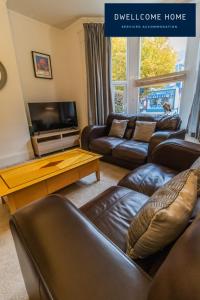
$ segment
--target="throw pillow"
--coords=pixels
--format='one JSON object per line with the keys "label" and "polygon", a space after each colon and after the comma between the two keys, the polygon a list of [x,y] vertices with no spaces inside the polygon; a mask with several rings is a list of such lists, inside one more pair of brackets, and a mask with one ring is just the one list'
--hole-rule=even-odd
{"label": "throw pillow", "polygon": [[129,120],[119,120],[115,119],[112,121],[112,125],[109,133],[109,136],[123,138],[124,136],[128,121]]}
{"label": "throw pillow", "polygon": [[197,200],[197,176],[193,170],[187,170],[180,173],[159,189],[151,196],[149,200],[141,209],[131,223],[128,232],[127,254],[133,259],[144,258],[162,249],[176,239],[180,235],[187,225]]}
{"label": "throw pillow", "polygon": [[151,137],[155,130],[156,126],[156,122],[138,121],[136,121],[136,125],[133,137],[134,140],[142,141],[147,142],[149,142]]}
{"label": "throw pillow", "polygon": [[200,195],[200,157],[198,157],[198,159],[192,164],[191,169],[195,170],[197,175],[197,193],[199,197]]}

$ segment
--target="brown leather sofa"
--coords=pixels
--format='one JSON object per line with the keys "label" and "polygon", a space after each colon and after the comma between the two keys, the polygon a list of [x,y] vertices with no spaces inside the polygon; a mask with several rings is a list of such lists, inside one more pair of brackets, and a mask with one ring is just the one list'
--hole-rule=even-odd
{"label": "brown leather sofa", "polygon": [[111,187],[79,210],[65,198],[58,195],[52,195],[18,211],[11,217],[10,224],[27,290],[31,300],[45,299],[62,300],[177,300],[199,300],[200,290],[199,280],[200,276],[200,216],[194,219],[200,211],[200,201],[198,201],[187,227],[178,240],[161,251],[150,257],[139,261],[133,261],[125,255],[127,231],[129,224],[143,204],[147,201],[150,195],[158,188],[179,172],[188,168],[200,155],[200,145],[179,140],[173,139],[161,143],[152,152],[152,162],[136,169],[120,181],[119,185]]}
{"label": "brown leather sofa", "polygon": [[[81,146],[83,149],[92,151],[103,155],[103,160],[129,169],[133,169],[145,163],[151,159],[151,154],[154,148],[161,142],[167,139],[174,138],[181,139],[185,139],[185,129],[180,130],[181,120],[178,115],[169,116],[169,115],[136,114],[134,115],[118,114],[113,113],[108,116],[107,121],[105,126],[88,126],[83,129],[81,137]],[[152,136],[149,143],[132,140],[131,138],[134,132],[136,121],[146,121],[157,122],[156,131]],[[125,120],[124,119],[129,120],[125,134],[123,139],[114,137],[110,137],[108,136],[112,123],[113,119]]]}

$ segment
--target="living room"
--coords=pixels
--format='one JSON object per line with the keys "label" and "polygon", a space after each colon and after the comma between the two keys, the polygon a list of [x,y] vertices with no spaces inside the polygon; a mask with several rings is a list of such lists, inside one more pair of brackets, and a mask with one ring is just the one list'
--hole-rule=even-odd
{"label": "living room", "polygon": [[[188,7],[188,11],[195,13],[193,33],[174,35],[109,35],[111,18],[106,19],[104,1],[50,1],[0,0],[0,25],[2,29],[0,40],[0,99],[1,103],[0,118],[0,195],[1,199],[0,210],[0,299],[126,299],[197,299],[200,291],[197,282],[199,261],[198,250],[200,240],[197,235],[199,224],[198,198],[199,194],[200,118],[200,1],[153,1],[155,5],[182,5],[181,9]],[[143,10],[148,1],[125,1],[129,5],[139,4]],[[158,19],[145,17],[145,21],[162,21],[162,8]],[[114,1],[122,6],[124,1]],[[166,191],[175,191],[167,196]],[[148,233],[151,238],[144,241]],[[159,202],[149,208],[151,203]],[[189,250],[190,246],[193,251],[193,256]],[[138,19],[132,16],[132,22]]]}

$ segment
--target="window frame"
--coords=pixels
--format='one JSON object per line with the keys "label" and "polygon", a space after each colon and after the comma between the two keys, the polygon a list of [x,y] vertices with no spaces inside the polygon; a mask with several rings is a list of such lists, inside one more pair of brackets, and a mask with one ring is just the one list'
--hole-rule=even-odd
{"label": "window frame", "polygon": [[185,69],[184,71],[180,71],[166,74],[165,75],[161,75],[153,77],[149,77],[138,79],[135,80],[135,83],[136,87],[143,87],[157,85],[157,84],[170,83],[181,81],[183,82],[186,78],[187,71],[186,73]]}
{"label": "window frame", "polygon": [[[115,85],[119,85],[122,83],[127,84],[127,113],[139,113],[140,109],[139,100],[139,89],[142,87],[153,86],[159,84],[164,84],[176,82],[180,82],[180,81],[184,83],[187,78],[187,71],[185,70],[171,73],[153,77],[140,78],[140,73],[141,51],[141,37],[136,37],[132,38],[127,38],[127,44],[126,67],[126,71],[127,81],[111,81],[112,86]],[[186,47],[185,60],[186,58],[188,40],[187,38]],[[181,94],[180,103],[183,96]],[[114,107],[114,101],[113,104]],[[180,111],[180,106],[179,109]]]}

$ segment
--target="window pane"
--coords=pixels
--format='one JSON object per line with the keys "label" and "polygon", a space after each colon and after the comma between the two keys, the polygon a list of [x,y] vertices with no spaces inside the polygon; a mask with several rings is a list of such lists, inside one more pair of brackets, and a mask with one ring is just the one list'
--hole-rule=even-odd
{"label": "window pane", "polygon": [[125,81],[127,76],[126,72],[126,62],[127,44],[127,39],[125,38],[112,38],[112,81]]}
{"label": "window pane", "polygon": [[142,88],[140,88],[139,93],[139,108],[140,112],[147,113],[159,113],[164,112],[163,105],[165,103],[169,103],[172,111],[174,112],[178,112],[179,111],[180,101],[182,89],[182,82],[177,82],[175,83],[162,85],[155,87],[157,86]]}
{"label": "window pane", "polygon": [[140,73],[140,78],[144,78],[157,76],[183,70],[184,68],[185,57],[186,47],[187,38],[167,37],[146,37],[141,39],[141,50]]}
{"label": "window pane", "polygon": [[114,111],[117,113],[126,113],[127,111],[127,90],[126,85],[113,85],[113,91],[114,107]]}

